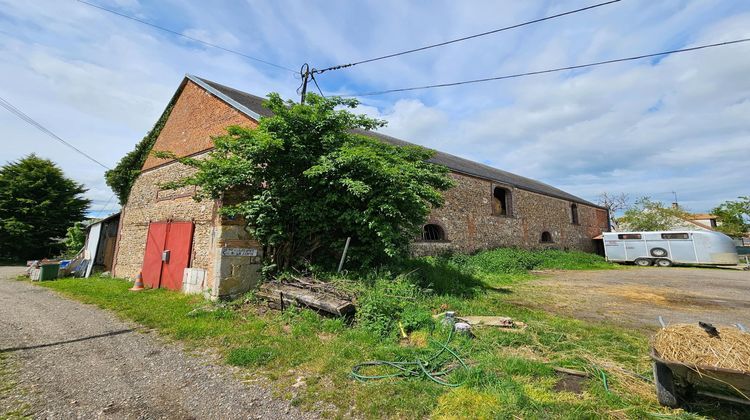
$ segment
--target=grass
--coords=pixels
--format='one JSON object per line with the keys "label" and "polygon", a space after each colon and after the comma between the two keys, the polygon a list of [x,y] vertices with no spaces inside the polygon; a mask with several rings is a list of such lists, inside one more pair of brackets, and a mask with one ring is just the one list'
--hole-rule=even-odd
{"label": "grass", "polygon": [[[534,278],[527,270],[578,268],[600,269],[613,268],[601,258],[578,253],[495,250],[471,256],[432,257],[412,260],[398,270],[367,273],[354,279],[340,278],[332,281],[357,292],[359,314],[355,320],[327,318],[309,310],[289,309],[283,312],[261,312],[251,300],[211,306],[198,297],[160,290],[129,293],[130,283],[115,279],[66,279],[40,284],[69,296],[105,308],[196,347],[210,347],[222,353],[227,364],[244,367],[248,374],[273,380],[278,394],[305,408],[322,410],[327,417],[467,418],[637,418],[660,417],[693,418],[693,414],[658,407],[651,385],[635,376],[651,376],[647,338],[637,332],[610,325],[588,323],[514,305],[506,302],[515,285]],[[469,363],[469,370],[449,374],[448,380],[464,382],[459,388],[448,388],[420,378],[357,382],[349,375],[354,364],[377,359],[409,361],[427,357],[438,349],[430,340],[442,341],[447,333],[432,321],[431,314],[451,309],[465,315],[507,315],[528,325],[521,333],[488,328],[475,330],[477,338],[456,337],[450,345]],[[597,373],[585,382],[581,395],[553,390],[558,380],[553,365]],[[410,340],[399,341],[396,321],[408,326]],[[703,407],[697,411],[713,415],[715,410]],[[601,372],[606,376],[608,387],[604,385]]]}

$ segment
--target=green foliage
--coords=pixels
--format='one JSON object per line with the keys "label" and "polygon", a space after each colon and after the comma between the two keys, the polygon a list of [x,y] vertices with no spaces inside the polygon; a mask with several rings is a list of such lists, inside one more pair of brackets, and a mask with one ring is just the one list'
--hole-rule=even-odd
{"label": "green foliage", "polygon": [[577,251],[545,250],[533,251],[515,248],[500,248],[493,250],[481,252],[468,258],[465,265],[468,268],[480,273],[493,273],[514,274],[525,273],[531,270],[550,270],[554,269],[565,270],[598,269],[609,269],[614,266],[599,255]]}
{"label": "green foliage", "polygon": [[684,209],[664,206],[661,202],[652,200],[648,197],[643,197],[635,201],[634,205],[627,209],[622,216],[616,221],[628,230],[633,231],[652,231],[669,230],[679,223],[689,215]]}
{"label": "green foliage", "polygon": [[[229,127],[228,135],[214,139],[215,148],[206,159],[179,159],[184,163],[199,169],[195,175],[163,187],[174,188],[186,185],[199,185],[199,198],[224,199],[223,214],[244,217],[253,236],[269,249],[274,268],[283,270],[296,265],[311,263],[330,267],[334,265],[347,237],[352,238],[347,267],[370,266],[406,255],[410,241],[417,235],[431,209],[443,203],[441,192],[454,185],[446,168],[426,162],[434,153],[421,147],[396,147],[356,133],[382,126],[383,122],[348,112],[358,104],[356,100],[309,95],[305,105],[284,101],[276,94],[271,94],[266,104],[275,116],[262,118],[257,128]],[[159,157],[173,157],[168,153],[158,153]]]}
{"label": "green foliage", "polygon": [[63,245],[58,240],[65,236],[68,228],[76,222],[83,220],[90,201],[80,196],[87,191],[83,186],[66,177],[62,171],[51,161],[32,154],[15,162],[8,163],[0,168],[0,258],[9,258],[22,260],[47,257],[57,254]]}
{"label": "green foliage", "polygon": [[153,127],[136,146],[134,150],[126,154],[118,163],[114,168],[105,172],[105,179],[108,186],[114,191],[118,198],[120,204],[125,205],[127,201],[131,189],[153,147],[171,112],[174,104],[170,103],[160,118]]}
{"label": "green foliage", "polygon": [[394,279],[386,278],[379,278],[372,287],[367,289],[357,300],[356,321],[360,326],[381,336],[394,336],[397,332],[397,324],[400,320],[406,331],[412,331],[429,325],[432,321],[430,312],[424,308],[419,306],[418,303],[424,295],[420,288],[404,276],[400,276]]}
{"label": "green foliage", "polygon": [[712,214],[718,216],[718,220],[720,224],[716,229],[730,236],[738,237],[742,236],[750,231],[750,196],[740,196],[737,201],[726,201],[712,210]]}
{"label": "green foliage", "polygon": [[66,236],[63,242],[65,246],[64,255],[66,257],[74,257],[84,246],[86,237],[83,222],[76,222],[75,224],[67,229]]}

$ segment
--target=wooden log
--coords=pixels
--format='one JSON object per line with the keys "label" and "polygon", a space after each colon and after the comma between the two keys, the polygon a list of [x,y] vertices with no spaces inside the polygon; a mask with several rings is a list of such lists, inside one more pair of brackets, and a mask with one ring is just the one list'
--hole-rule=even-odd
{"label": "wooden log", "polygon": [[590,375],[588,372],[571,369],[567,368],[559,367],[556,366],[552,368],[557,372],[570,375],[582,377],[589,377]]}
{"label": "wooden log", "polygon": [[264,299],[275,302],[281,306],[293,305],[310,307],[339,316],[343,316],[353,312],[356,308],[352,302],[311,290],[278,283],[266,283],[261,285],[256,295]]}

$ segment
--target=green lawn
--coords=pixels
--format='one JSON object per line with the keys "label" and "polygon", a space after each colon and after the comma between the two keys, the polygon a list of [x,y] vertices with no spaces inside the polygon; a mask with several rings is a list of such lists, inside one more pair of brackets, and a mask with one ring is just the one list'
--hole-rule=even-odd
{"label": "green lawn", "polygon": [[[360,314],[353,320],[327,318],[309,310],[261,311],[252,298],[214,307],[199,298],[162,290],[129,292],[130,283],[115,279],[66,279],[40,284],[79,300],[98,305],[190,345],[213,348],[224,355],[226,363],[244,367],[248,374],[273,379],[278,394],[305,408],[321,409],[333,417],[350,417],[353,413],[370,418],[392,417],[405,418],[640,418],[657,417],[694,418],[693,414],[659,407],[655,400],[652,385],[637,376],[651,377],[646,336],[610,325],[587,323],[509,304],[505,301],[513,292],[513,286],[535,277],[526,270],[577,268],[605,269],[614,267],[597,257],[579,253],[510,251],[500,250],[476,255],[417,259],[398,269],[333,280],[357,293]],[[409,361],[435,353],[438,347],[429,340],[443,341],[447,333],[434,324],[430,315],[448,309],[464,315],[504,315],[528,324],[522,332],[510,332],[489,328],[475,330],[476,338],[457,337],[449,344],[469,364],[469,370],[449,374],[447,380],[464,384],[455,388],[442,386],[422,378],[396,379],[358,382],[349,375],[354,364],[373,359]],[[569,367],[593,373],[580,394],[554,391],[558,378],[552,366]],[[401,321],[412,337],[406,342],[399,341],[397,321]],[[708,415],[713,407],[700,407]]]}

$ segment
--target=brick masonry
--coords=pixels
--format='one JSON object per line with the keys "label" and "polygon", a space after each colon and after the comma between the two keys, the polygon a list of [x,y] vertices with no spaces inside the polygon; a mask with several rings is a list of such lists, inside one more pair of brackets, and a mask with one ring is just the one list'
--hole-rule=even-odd
{"label": "brick masonry", "polygon": [[[190,155],[213,147],[212,137],[226,134],[226,127],[233,125],[252,127],[258,126],[256,122],[213,96],[208,92],[188,79],[177,101],[154,146],[154,151],[170,151],[181,157]],[[150,156],[146,161],[142,169],[147,170],[168,162],[165,160]]]}

